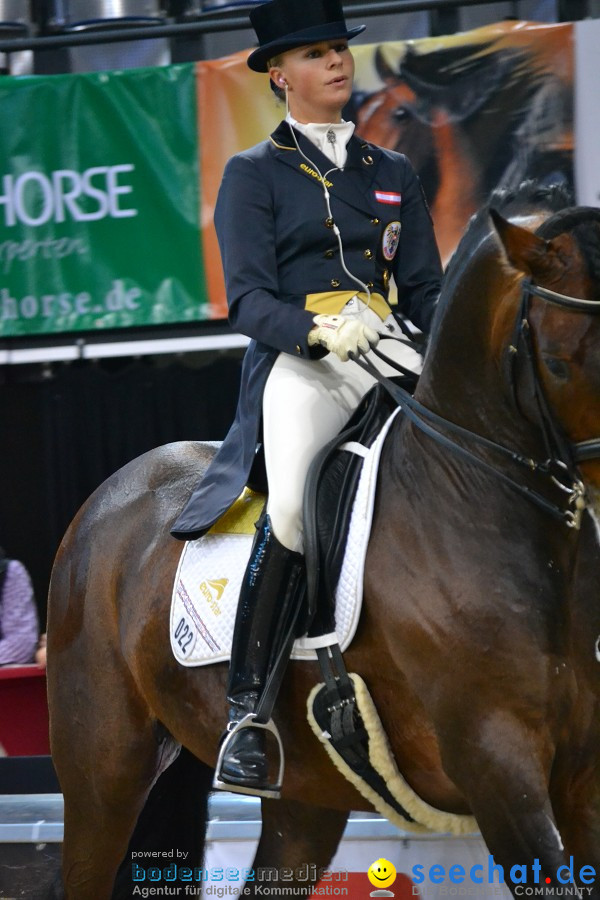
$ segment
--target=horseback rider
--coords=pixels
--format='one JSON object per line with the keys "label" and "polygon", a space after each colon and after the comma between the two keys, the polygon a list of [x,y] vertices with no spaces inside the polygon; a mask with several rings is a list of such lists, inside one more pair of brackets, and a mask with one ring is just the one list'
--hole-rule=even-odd
{"label": "horseback rider", "polygon": [[[367,353],[385,375],[395,371],[369,352],[382,335],[402,335],[396,316],[402,315],[427,334],[440,289],[441,265],[428,208],[419,182],[406,156],[362,141],[341,114],[352,95],[354,62],[347,43],[363,31],[365,26],[347,28],[340,0],[270,0],[249,12],[260,45],[247,58],[252,71],[269,73],[271,87],[286,104],[286,117],[267,140],[229,160],[221,184],[214,217],[224,269],[231,327],[252,339],[244,359],[236,419],[198,487],[173,526],[172,535],[187,540],[201,536],[237,498],[247,483],[261,434],[268,485],[266,513],[261,517],[241,590],[233,640],[228,688],[229,730],[257,709],[289,609],[301,596],[304,577],[302,498],[308,468],[317,451],[339,432],[375,381],[366,371],[348,361],[350,353]],[[270,795],[264,729],[244,727],[229,738],[218,775],[228,790]],[[390,341],[389,357],[418,370],[421,358],[401,344]],[[391,278],[397,283],[397,305],[390,307],[388,299]]]}

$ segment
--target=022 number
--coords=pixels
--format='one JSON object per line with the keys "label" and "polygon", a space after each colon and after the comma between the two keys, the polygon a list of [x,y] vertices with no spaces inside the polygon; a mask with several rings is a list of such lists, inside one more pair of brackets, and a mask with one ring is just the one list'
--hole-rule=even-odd
{"label": "022 number", "polygon": [[194,636],[193,631],[184,618],[182,616],[175,630],[175,638],[182,651],[183,655],[187,654]]}

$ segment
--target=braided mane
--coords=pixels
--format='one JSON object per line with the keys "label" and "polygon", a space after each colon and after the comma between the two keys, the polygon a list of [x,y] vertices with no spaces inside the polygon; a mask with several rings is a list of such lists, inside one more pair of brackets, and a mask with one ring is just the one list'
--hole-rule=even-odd
{"label": "braided mane", "polygon": [[600,209],[593,207],[572,207],[559,212],[543,223],[537,231],[538,235],[548,240],[565,233],[570,234],[574,237],[581,252],[590,277],[594,285],[595,291],[594,299],[600,299]]}
{"label": "braided mane", "polygon": [[545,210],[554,221],[554,214],[573,204],[574,198],[569,189],[563,184],[541,185],[534,181],[530,180],[522,183],[517,189],[498,188],[491,193],[487,201],[471,219],[446,268],[442,284],[442,289],[432,329],[434,331],[449,298],[453,291],[453,284],[460,274],[464,266],[470,262],[474,248],[494,230],[489,215],[490,208],[495,209],[506,218],[519,215],[523,216]]}

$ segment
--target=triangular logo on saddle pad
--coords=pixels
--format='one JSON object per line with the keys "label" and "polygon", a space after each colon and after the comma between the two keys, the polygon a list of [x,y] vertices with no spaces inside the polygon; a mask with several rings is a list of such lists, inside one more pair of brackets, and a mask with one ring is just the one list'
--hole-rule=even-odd
{"label": "triangular logo on saddle pad", "polygon": [[216,592],[217,596],[217,601],[221,597],[230,579],[224,578],[220,578],[222,579],[210,580],[208,581],[208,585]]}
{"label": "triangular logo on saddle pad", "polygon": [[215,614],[220,614],[218,607],[218,602],[221,598],[229,582],[229,578],[222,578],[220,579],[210,579],[207,581],[202,581],[199,586],[200,593],[210,607],[214,610]]}

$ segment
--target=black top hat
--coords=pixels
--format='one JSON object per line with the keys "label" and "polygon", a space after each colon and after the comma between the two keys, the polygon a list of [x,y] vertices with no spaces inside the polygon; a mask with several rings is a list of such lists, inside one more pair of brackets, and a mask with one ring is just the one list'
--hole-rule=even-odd
{"label": "black top hat", "polygon": [[352,38],[363,32],[366,26],[362,25],[348,29],[345,23],[341,0],[271,0],[252,9],[249,14],[259,42],[259,47],[250,54],[247,61],[249,67],[258,72],[268,72],[267,62],[274,57],[285,50],[321,41]]}

